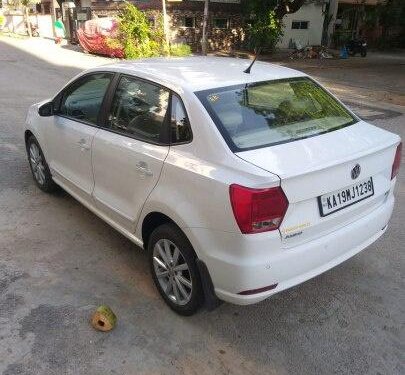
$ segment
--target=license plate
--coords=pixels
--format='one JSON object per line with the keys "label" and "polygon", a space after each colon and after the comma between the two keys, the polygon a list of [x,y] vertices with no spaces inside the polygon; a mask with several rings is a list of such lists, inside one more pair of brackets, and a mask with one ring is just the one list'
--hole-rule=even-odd
{"label": "license plate", "polygon": [[321,217],[323,217],[345,208],[370,197],[374,195],[374,189],[372,176],[368,179],[344,188],[318,197],[318,203]]}

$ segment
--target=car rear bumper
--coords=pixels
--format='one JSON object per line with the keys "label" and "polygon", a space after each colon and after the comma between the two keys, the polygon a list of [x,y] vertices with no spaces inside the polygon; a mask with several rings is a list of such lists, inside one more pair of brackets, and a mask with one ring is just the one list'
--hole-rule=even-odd
{"label": "car rear bumper", "polygon": [[[250,236],[215,231],[199,228],[186,229],[185,232],[195,248],[199,257],[206,263],[214,285],[216,295],[222,300],[232,303],[244,305],[255,303],[263,300],[274,294],[310,279],[330,269],[355,255],[378,239],[384,232],[391,216],[394,204],[394,198],[391,193],[384,203],[369,214],[346,226],[319,238],[288,249],[282,248],[278,233],[266,233]],[[277,284],[274,289],[249,295],[241,295],[239,292],[258,289]]]}

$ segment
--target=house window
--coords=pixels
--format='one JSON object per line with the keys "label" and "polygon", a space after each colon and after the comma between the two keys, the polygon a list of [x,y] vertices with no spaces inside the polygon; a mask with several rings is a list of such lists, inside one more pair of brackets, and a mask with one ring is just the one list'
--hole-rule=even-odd
{"label": "house window", "polygon": [[309,27],[309,21],[292,21],[292,29],[308,29]]}
{"label": "house window", "polygon": [[229,26],[229,20],[226,18],[213,18],[213,28],[222,29],[227,29]]}
{"label": "house window", "polygon": [[181,26],[187,28],[194,28],[196,25],[196,21],[195,17],[183,17],[181,20]]}

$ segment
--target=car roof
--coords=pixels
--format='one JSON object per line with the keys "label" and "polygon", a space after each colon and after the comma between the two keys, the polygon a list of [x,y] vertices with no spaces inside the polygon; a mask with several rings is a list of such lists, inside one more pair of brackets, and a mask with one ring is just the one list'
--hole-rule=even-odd
{"label": "car roof", "polygon": [[255,82],[305,76],[304,73],[278,65],[257,61],[252,68],[250,74],[244,73],[244,70],[251,64],[251,60],[234,58],[216,57],[188,57],[184,58],[155,58],[135,60],[128,60],[100,67],[97,70],[108,68],[110,70],[136,75],[162,84],[168,86],[197,91],[215,88]]}

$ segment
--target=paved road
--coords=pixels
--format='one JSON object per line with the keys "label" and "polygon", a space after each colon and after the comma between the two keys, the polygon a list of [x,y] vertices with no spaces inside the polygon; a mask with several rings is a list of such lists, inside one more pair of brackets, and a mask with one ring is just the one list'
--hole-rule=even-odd
{"label": "paved road", "polygon": [[[51,95],[69,78],[84,67],[104,63],[103,59],[86,56],[37,40],[29,44],[25,41],[0,39],[0,375],[187,374],[404,374],[404,293],[405,189],[405,171],[403,166],[397,193],[398,201],[390,227],[384,237],[366,251],[321,276],[254,306],[241,307],[224,304],[212,313],[204,311],[190,318],[179,317],[170,311],[159,298],[151,282],[145,254],[65,193],[50,196],[39,191],[32,182],[25,156],[21,128],[28,105]],[[389,110],[354,102],[354,106],[365,115],[373,116],[376,124],[405,136],[405,107],[396,107]],[[119,321],[115,330],[106,334],[95,332],[88,324],[90,312],[100,303],[108,303],[117,313]]]}

